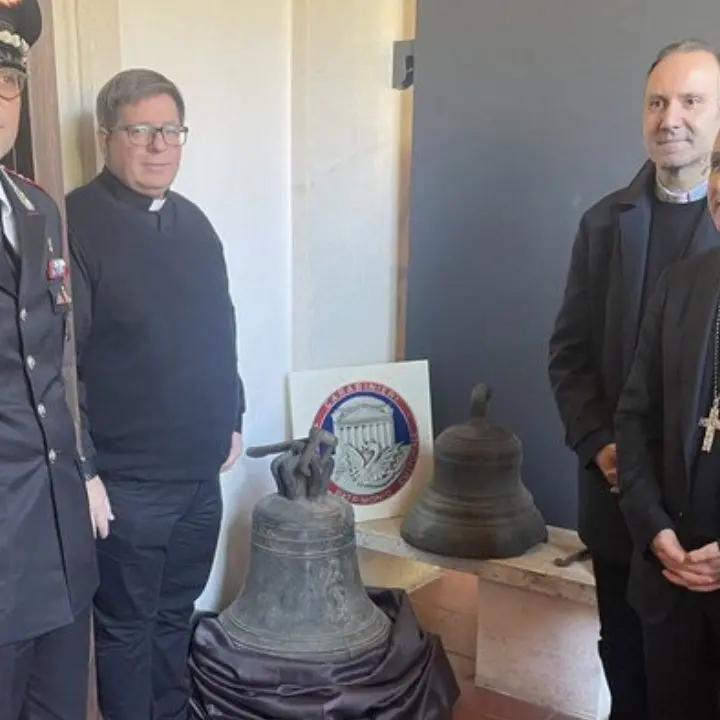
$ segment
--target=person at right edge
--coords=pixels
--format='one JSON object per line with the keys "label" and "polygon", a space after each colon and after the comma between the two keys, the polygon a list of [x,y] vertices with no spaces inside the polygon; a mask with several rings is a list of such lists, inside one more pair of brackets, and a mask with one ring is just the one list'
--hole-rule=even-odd
{"label": "person at right edge", "polygon": [[[720,649],[720,435],[720,248],[676,264],[664,273],[651,300],[642,325],[635,358],[615,414],[620,503],[634,542],[628,597],[643,620],[650,720],[717,720],[720,716],[718,705],[718,661]],[[720,229],[720,134],[712,158],[707,206],[715,224]]]}
{"label": "person at right edge", "polygon": [[616,450],[613,417],[619,397],[630,370],[645,309],[663,271],[676,262],[720,245],[720,235],[706,212],[707,183],[713,142],[720,127],[720,60],[715,49],[701,40],[688,39],[663,48],[647,73],[643,111],[643,137],[649,159],[628,186],[603,198],[583,215],[573,247],[564,296],[549,344],[549,376],[568,444],[578,458],[578,533],[591,554],[600,624],[599,653],[612,699],[611,720],[644,720],[649,717],[642,623],[627,598],[633,544],[619,505]]}

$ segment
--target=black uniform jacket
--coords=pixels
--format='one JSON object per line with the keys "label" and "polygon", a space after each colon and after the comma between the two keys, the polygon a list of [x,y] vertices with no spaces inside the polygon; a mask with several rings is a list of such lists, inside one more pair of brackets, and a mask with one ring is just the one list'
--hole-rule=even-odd
{"label": "black uniform jacket", "polygon": [[70,305],[67,277],[63,279],[61,221],[56,205],[46,193],[27,181],[2,168],[0,181],[13,212],[20,255],[19,270],[15,270],[9,254],[0,249],[0,468],[0,645],[28,639],[65,625],[90,603],[97,584],[96,561],[85,484],[80,469],[72,417],[67,403],[62,373],[66,318]]}
{"label": "black uniform jacket", "polygon": [[[593,461],[597,451],[614,440],[613,414],[632,363],[641,321],[640,310],[648,250],[655,171],[652,163],[647,163],[627,187],[606,197],[583,215],[574,244],[564,297],[549,344],[549,371],[553,394],[565,429],[566,441],[578,456],[578,529],[583,542],[596,554],[621,563],[630,563],[632,543],[615,495]],[[684,249],[684,258],[720,245],[720,237],[708,214],[704,214]]]}
{"label": "black uniform jacket", "polygon": [[701,443],[699,419],[708,414],[707,393],[712,369],[707,367],[713,338],[717,304],[720,297],[720,248],[672,266],[663,276],[646,312],[631,373],[619,401],[615,420],[621,488],[621,506],[635,544],[629,593],[630,600],[639,612],[649,619],[661,619],[681,591],[662,576],[662,566],[650,550],[651,541],[664,528],[673,528],[686,548],[694,535],[691,519],[693,466]]}

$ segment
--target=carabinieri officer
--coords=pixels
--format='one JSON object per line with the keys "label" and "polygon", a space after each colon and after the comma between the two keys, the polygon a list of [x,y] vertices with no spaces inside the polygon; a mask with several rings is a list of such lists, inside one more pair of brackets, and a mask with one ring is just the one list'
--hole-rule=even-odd
{"label": "carabinieri officer", "polygon": [[[90,609],[97,582],[96,560],[92,524],[83,474],[93,475],[92,467],[82,467],[82,455],[77,452],[73,420],[66,399],[62,374],[66,324],[71,301],[69,280],[63,255],[61,218],[55,203],[44,191],[5,168],[0,168],[0,224],[3,248],[0,252],[0,720],[49,717],[48,712],[58,720],[78,720],[85,716],[88,680]],[[17,138],[28,51],[41,34],[42,17],[36,0],[0,0],[0,158],[10,152]]]}

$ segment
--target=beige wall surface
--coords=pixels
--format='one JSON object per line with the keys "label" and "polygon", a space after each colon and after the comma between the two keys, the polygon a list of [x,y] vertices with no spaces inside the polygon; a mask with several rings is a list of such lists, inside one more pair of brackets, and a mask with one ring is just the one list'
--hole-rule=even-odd
{"label": "beige wall surface", "polygon": [[403,36],[404,0],[295,0],[293,7],[292,143],[293,261],[293,362],[295,369],[315,369],[330,366],[385,362],[393,358],[397,264],[399,153],[403,94],[391,88],[393,41]]}
{"label": "beige wall surface", "polygon": [[[165,73],[177,82],[187,99],[190,135],[176,189],[204,208],[223,240],[238,321],[240,367],[248,392],[246,443],[265,443],[285,437],[287,426],[285,381],[289,370],[390,361],[394,355],[399,235],[402,231],[403,193],[400,185],[406,171],[407,95],[391,89],[392,42],[408,36],[408,0],[203,0],[58,0],[54,0],[65,183],[71,188],[90,178],[99,166],[93,135],[92,114],[96,92],[116,70],[146,65]],[[223,481],[225,517],[215,565],[200,607],[221,607],[237,593],[246,566],[250,511],[255,500],[273,487],[265,463],[245,459]]]}

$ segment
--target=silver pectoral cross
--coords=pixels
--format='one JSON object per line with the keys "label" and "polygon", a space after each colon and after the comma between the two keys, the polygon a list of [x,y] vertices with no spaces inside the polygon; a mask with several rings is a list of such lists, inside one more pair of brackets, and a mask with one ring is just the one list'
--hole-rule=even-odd
{"label": "silver pectoral cross", "polygon": [[707,417],[700,420],[699,425],[705,429],[702,447],[702,452],[710,453],[713,445],[716,431],[720,431],[720,407],[719,409],[720,400],[715,399]]}

